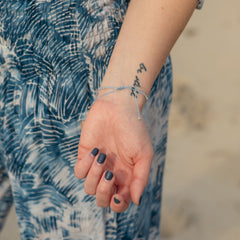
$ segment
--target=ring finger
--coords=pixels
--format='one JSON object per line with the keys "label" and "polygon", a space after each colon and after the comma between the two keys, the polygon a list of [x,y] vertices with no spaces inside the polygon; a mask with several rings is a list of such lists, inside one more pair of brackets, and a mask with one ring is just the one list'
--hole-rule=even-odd
{"label": "ring finger", "polygon": [[106,164],[106,154],[102,153],[100,153],[97,159],[95,159],[88,173],[87,177],[85,181],[84,188],[85,186],[85,192],[90,195],[95,195],[96,193],[96,189],[99,182],[104,171],[104,168]]}
{"label": "ring finger", "polygon": [[103,207],[108,207],[110,204],[111,198],[115,191],[115,186],[114,182],[115,178],[112,172],[108,170],[109,171],[105,171],[97,187],[96,194],[96,202],[98,206]]}

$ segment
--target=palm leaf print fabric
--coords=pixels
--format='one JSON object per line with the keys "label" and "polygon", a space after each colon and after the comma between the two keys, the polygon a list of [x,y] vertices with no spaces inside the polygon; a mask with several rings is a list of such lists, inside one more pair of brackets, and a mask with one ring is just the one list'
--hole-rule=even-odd
{"label": "palm leaf print fabric", "polygon": [[13,201],[15,205],[21,236],[23,240],[35,239],[94,240],[113,239],[159,239],[159,232],[162,180],[166,150],[168,117],[172,94],[172,70],[169,56],[159,75],[155,81],[149,98],[143,109],[143,116],[146,122],[151,138],[155,153],[148,185],[143,195],[141,206],[131,204],[126,212],[117,214],[113,212],[108,208],[101,208],[96,205],[94,196],[87,196],[84,191],[83,181],[77,179],[74,175],[74,167],[77,157],[77,151],[81,130],[81,122],[86,116],[88,106],[93,103],[105,72],[130,0],[0,0],[0,229],[3,225],[4,220]]}

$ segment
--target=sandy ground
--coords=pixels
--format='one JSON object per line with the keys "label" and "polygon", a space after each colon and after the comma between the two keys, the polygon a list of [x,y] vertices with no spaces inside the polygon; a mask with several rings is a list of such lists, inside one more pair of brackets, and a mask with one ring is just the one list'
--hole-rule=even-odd
{"label": "sandy ground", "polygon": [[[162,222],[162,240],[240,240],[240,93],[240,69],[239,65],[240,51],[240,0],[206,0],[203,10],[195,12],[193,17],[172,51],[172,57],[174,69],[174,98],[170,118],[168,153],[165,173],[163,197]],[[0,236],[0,240],[19,240],[14,210],[12,210],[4,229]]]}
{"label": "sandy ground", "polygon": [[219,0],[206,1],[202,11],[196,12],[172,52],[172,57],[175,75],[174,80],[174,99],[170,119],[168,154],[164,182],[162,222],[162,240],[240,240],[240,93],[240,69],[239,65],[240,51],[240,1],[234,0],[229,1]]}

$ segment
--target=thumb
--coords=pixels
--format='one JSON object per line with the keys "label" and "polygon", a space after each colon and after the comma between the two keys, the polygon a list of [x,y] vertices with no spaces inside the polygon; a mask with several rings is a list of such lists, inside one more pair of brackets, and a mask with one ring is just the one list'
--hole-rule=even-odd
{"label": "thumb", "polygon": [[152,161],[154,154],[152,148],[150,153],[146,156],[146,154],[142,156],[142,158],[137,161],[133,169],[133,177],[132,182],[130,185],[130,192],[131,198],[134,204],[139,205],[140,203],[140,199],[144,190],[147,185],[149,177],[151,166]]}

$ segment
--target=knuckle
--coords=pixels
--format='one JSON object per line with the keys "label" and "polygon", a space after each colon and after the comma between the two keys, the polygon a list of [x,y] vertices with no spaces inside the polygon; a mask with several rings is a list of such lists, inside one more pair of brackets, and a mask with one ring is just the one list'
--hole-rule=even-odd
{"label": "knuckle", "polygon": [[77,166],[75,164],[74,170],[75,176],[79,179],[83,178],[82,177],[80,172]]}
{"label": "knuckle", "polygon": [[97,189],[97,192],[102,195],[104,196],[105,194],[105,196],[109,194],[109,192],[107,188],[105,186],[99,185]]}
{"label": "knuckle", "polygon": [[86,182],[85,180],[84,187],[85,192],[89,195],[95,195],[96,193],[96,192],[95,188],[88,186],[87,180]]}
{"label": "knuckle", "polygon": [[100,207],[101,207],[105,208],[109,206],[109,203],[105,201],[101,200],[97,198],[96,201],[97,205]]}
{"label": "knuckle", "polygon": [[137,180],[139,185],[144,187],[145,189],[148,183],[148,178],[142,178]]}
{"label": "knuckle", "polygon": [[98,170],[100,169],[99,168],[95,166],[92,166],[91,171],[91,178],[98,179],[99,178],[101,173],[103,172]]}
{"label": "knuckle", "polygon": [[88,148],[80,143],[79,142],[78,149],[78,157],[76,158],[81,159],[82,159],[89,150],[89,148]]}

